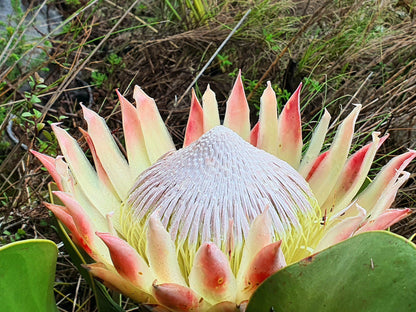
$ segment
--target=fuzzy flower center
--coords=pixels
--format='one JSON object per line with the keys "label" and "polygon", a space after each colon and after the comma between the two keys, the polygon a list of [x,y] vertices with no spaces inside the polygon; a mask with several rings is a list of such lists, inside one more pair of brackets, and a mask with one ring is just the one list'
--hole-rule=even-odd
{"label": "fuzzy flower center", "polygon": [[205,242],[213,242],[230,256],[230,261],[234,272],[238,269],[243,245],[252,221],[268,207],[276,240],[281,238],[285,241],[297,240],[299,246],[299,237],[304,237],[304,230],[316,221],[317,203],[306,181],[290,165],[270,154],[251,145],[231,130],[222,126],[217,126],[203,135],[197,141],[185,148],[167,154],[140,175],[131,191],[126,204],[122,208],[120,219],[126,239],[143,255],[145,248],[145,233],[148,217],[154,213],[158,215],[177,246],[179,260],[185,271],[189,272],[193,257],[201,244]]}

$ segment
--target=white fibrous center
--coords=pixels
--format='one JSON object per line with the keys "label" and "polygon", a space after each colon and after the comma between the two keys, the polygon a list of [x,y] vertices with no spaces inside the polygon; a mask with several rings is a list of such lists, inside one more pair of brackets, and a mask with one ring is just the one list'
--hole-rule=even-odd
{"label": "white fibrous center", "polygon": [[[272,155],[251,145],[231,130],[221,125],[210,130],[189,146],[167,154],[140,175],[130,193],[124,214],[135,227],[142,228],[146,226],[146,221],[150,215],[156,212],[174,241],[188,252],[194,252],[203,242],[213,242],[225,251],[229,248],[231,236],[233,246],[237,247],[242,245],[254,218],[268,208],[276,239],[283,239],[287,234],[301,229],[300,218],[316,213],[316,202],[307,183],[299,173],[288,164]],[[140,245],[140,239],[136,239],[136,245]],[[137,236],[143,231],[138,229]]]}

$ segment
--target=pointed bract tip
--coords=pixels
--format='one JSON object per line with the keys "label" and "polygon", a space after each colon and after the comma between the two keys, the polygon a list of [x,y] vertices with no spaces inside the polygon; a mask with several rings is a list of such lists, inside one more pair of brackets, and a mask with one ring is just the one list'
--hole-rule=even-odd
{"label": "pointed bract tip", "polygon": [[96,231],[95,234],[101,239],[105,242],[109,240],[111,241],[111,235],[108,233]]}
{"label": "pointed bract tip", "polygon": [[150,289],[151,282],[154,278],[149,268],[145,262],[135,249],[122,239],[109,233],[99,232],[98,231],[94,233],[105,243],[109,250],[112,261],[118,273],[125,278],[141,289],[145,290]]}
{"label": "pointed bract tip", "polygon": [[241,71],[236,80],[232,89],[226,105],[226,110],[223,125],[231,129],[241,136],[244,140],[249,141],[250,139],[250,114],[247,100],[245,94],[244,88],[241,76]]}
{"label": "pointed bract tip", "polygon": [[84,118],[87,122],[87,123],[91,121],[94,118],[101,118],[93,111],[85,106],[81,104],[82,109]]}
{"label": "pointed bract tip", "polygon": [[257,122],[250,132],[250,142],[252,145],[257,147],[258,141],[259,132],[260,126],[259,122]]}
{"label": "pointed bract tip", "polygon": [[189,276],[189,281],[190,287],[203,296],[205,300],[211,304],[224,301],[234,301],[236,293],[236,281],[227,258],[223,252],[213,243],[203,243],[196,253],[194,263]]}
{"label": "pointed bract tip", "polygon": [[196,141],[200,137],[203,135],[204,131],[203,127],[204,119],[204,115],[203,110],[196,96],[194,89],[192,89],[192,94],[190,110],[189,116],[186,128],[185,136],[183,146],[185,147]]}
{"label": "pointed bract tip", "polygon": [[357,114],[361,111],[362,105],[360,104],[352,104],[355,106],[351,114],[353,113]]}
{"label": "pointed bract tip", "polygon": [[266,205],[264,209],[261,213],[261,215],[265,215],[268,216],[270,207],[268,206],[270,205]]}
{"label": "pointed bract tip", "polygon": [[[378,148],[388,139],[389,135],[390,134],[386,134],[380,138],[379,141]],[[382,134],[380,132],[376,132],[378,133],[377,137]]]}
{"label": "pointed bract tip", "polygon": [[361,109],[362,105],[360,104],[354,104],[355,107],[354,108],[345,118],[342,122],[338,129],[341,129],[342,127],[347,125],[349,129],[351,126],[352,132],[356,121]]}
{"label": "pointed bract tip", "polygon": [[404,209],[388,209],[377,217],[371,221],[371,219],[360,228],[356,233],[357,234],[370,231],[384,230],[395,224],[401,220],[411,215],[413,212],[410,208],[406,208]]}
{"label": "pointed bract tip", "polygon": [[34,150],[30,149],[30,153],[40,161],[45,167],[49,172],[60,190],[64,190],[61,181],[61,176],[57,169],[56,162],[59,157],[59,155],[56,159],[50,156],[41,153]]}
{"label": "pointed bract tip", "polygon": [[267,86],[265,90],[263,91],[262,98],[266,96],[276,97],[275,96],[275,91],[274,91],[270,81],[268,81],[267,84]]}
{"label": "pointed bract tip", "polygon": [[61,122],[55,122],[57,123],[53,123],[52,122],[51,127],[55,132],[55,129],[61,129],[59,126],[63,123]]}
{"label": "pointed bract tip", "polygon": [[70,194],[65,192],[59,191],[54,191],[53,194],[57,196],[65,205],[73,219],[78,231],[83,237],[83,238],[88,244],[92,244],[94,240],[93,231],[93,225],[90,221],[89,217],[74,197]]}
{"label": "pointed bract tip", "polygon": [[[243,90],[244,93],[244,90],[242,78],[241,69],[240,69],[233,87],[233,90],[238,87],[239,88]],[[233,92],[230,93],[233,94]]]}
{"label": "pointed bract tip", "polygon": [[32,149],[29,149],[29,152],[35,156],[37,157],[39,155],[43,155],[41,153],[36,151]]}
{"label": "pointed bract tip", "polygon": [[155,233],[159,233],[157,235],[162,235],[162,233],[168,235],[169,235],[167,231],[162,222],[156,213],[155,211],[149,218],[148,221],[148,234],[149,236],[151,232],[155,234]]}
{"label": "pointed bract tip", "polygon": [[127,105],[128,104],[132,105],[131,104],[130,101],[127,100],[118,90],[117,88],[116,91],[118,98],[120,102],[120,104],[122,107]]}
{"label": "pointed bract tip", "polygon": [[157,210],[155,210],[150,216],[148,220],[148,226],[152,226],[152,227],[160,224],[161,223],[159,215],[159,211]]}
{"label": "pointed bract tip", "polygon": [[303,86],[302,82],[300,82],[297,88],[294,93],[295,94],[297,94],[297,96],[300,96],[300,92],[302,88],[302,84]]}
{"label": "pointed bract tip", "polygon": [[271,229],[272,222],[270,216],[269,210],[269,206],[267,205],[261,213],[257,216],[256,216],[252,222],[250,230],[256,231],[257,230],[267,230]]}
{"label": "pointed bract tip", "polygon": [[281,269],[286,266],[286,262],[283,253],[281,249],[282,240],[270,244],[262,248],[256,255],[253,259],[248,269],[246,278],[246,282],[250,287],[254,287],[254,289],[259,285],[267,278]]}
{"label": "pointed bract tip", "polygon": [[158,284],[154,283],[153,286],[153,290],[154,296],[159,303],[164,306],[174,311],[185,312],[195,311],[199,308],[200,301],[197,295],[190,289],[186,287],[177,284],[171,283]]}
{"label": "pointed bract tip", "polygon": [[138,104],[143,101],[145,101],[154,100],[144,92],[142,88],[137,85],[135,85],[133,94],[133,98],[136,100],[137,104]]}

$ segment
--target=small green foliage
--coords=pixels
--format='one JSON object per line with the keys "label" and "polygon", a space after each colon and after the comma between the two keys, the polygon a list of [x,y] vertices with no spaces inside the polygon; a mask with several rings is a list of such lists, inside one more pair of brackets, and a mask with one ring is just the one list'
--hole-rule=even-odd
{"label": "small green foliage", "polygon": [[65,3],[70,6],[78,6],[82,3],[78,0],[65,0]]}
{"label": "small green foliage", "polygon": [[9,36],[13,35],[14,31],[15,33],[15,28],[11,26],[7,26],[6,29],[6,31]]}
{"label": "small green foliage", "polygon": [[13,10],[18,16],[22,16],[23,14],[23,12],[21,6],[21,1],[19,0],[10,0],[10,3],[13,9]]}
{"label": "small green foliage", "polygon": [[41,112],[35,109],[33,109],[32,112],[24,112],[20,115],[21,119],[22,120],[33,125],[37,125],[36,124],[37,119],[41,118],[42,114]]}
{"label": "small green foliage", "polygon": [[92,72],[91,73],[91,77],[93,81],[93,84],[98,88],[102,86],[104,82],[108,80],[108,76],[106,74],[98,72],[99,71],[94,71]]}
{"label": "small green foliage", "polygon": [[[123,69],[127,66],[123,63],[123,59],[116,54],[115,53],[111,53],[107,58],[108,61],[110,65],[110,67],[108,70],[108,74],[110,75],[114,73],[117,69]],[[107,80],[106,78],[103,82],[106,80]]]}
{"label": "small green foliage", "polygon": [[39,223],[40,226],[43,227],[49,226],[49,223],[48,222],[44,220],[40,220]]}
{"label": "small green foliage", "polygon": [[[6,157],[6,152],[7,150],[10,146],[10,142],[6,140],[5,139],[5,132],[6,131],[2,130],[0,132],[0,164]],[[2,124],[5,120],[6,117],[8,113],[6,107],[2,106],[0,106],[0,124]],[[0,89],[1,91],[1,87]]]}
{"label": "small green foliage", "polygon": [[[2,141],[4,140],[0,141],[0,154],[3,151],[7,150],[10,146],[10,142],[6,141]],[[0,164],[2,159],[3,158],[0,158]]]}
{"label": "small green foliage", "polygon": [[281,112],[284,106],[289,99],[291,95],[291,93],[285,89],[281,89],[277,84],[272,84],[272,87],[276,94],[276,96],[278,111]]}
{"label": "small green foliage", "polygon": [[52,117],[52,121],[49,116],[44,122],[40,122],[42,116],[42,112],[35,108],[38,103],[39,105],[42,101],[40,97],[42,93],[46,91],[49,87],[44,83],[44,79],[35,72],[34,75],[29,77],[28,83],[31,89],[31,91],[24,92],[25,101],[23,104],[26,109],[13,119],[15,126],[19,127],[26,133],[29,138],[34,136],[38,145],[38,150],[42,152],[48,151],[46,152],[52,155],[57,155],[58,144],[55,136],[49,127],[45,127],[46,124],[50,124],[61,121],[67,117],[65,116]]}
{"label": "small green foliage", "polygon": [[110,64],[113,65],[118,65],[122,62],[122,58],[117,55],[118,54],[112,53],[107,57],[109,58],[107,58]]}
{"label": "small green foliage", "polygon": [[217,54],[217,58],[219,62],[219,65],[222,72],[226,72],[232,63],[229,59],[229,57],[230,56],[226,55]]}
{"label": "small green foliage", "polygon": [[281,38],[279,41],[279,39],[283,34],[279,31],[275,31],[269,32],[271,31],[267,28],[263,29],[264,40],[270,50],[275,51],[280,51],[282,47]]}
{"label": "small green foliage", "polygon": [[318,82],[318,81],[314,79],[309,77],[305,77],[304,80],[305,82],[304,87],[309,89],[309,92],[321,92],[324,86],[325,85]]}
{"label": "small green foliage", "polygon": [[[31,108],[36,104],[38,104],[42,102],[39,96],[47,87],[44,83],[44,79],[39,76],[35,71],[34,75],[29,77],[29,79],[28,83],[31,89],[31,91],[25,91],[24,94],[27,104],[28,107]],[[40,118],[40,115],[39,117],[36,118]]]}
{"label": "small green foliage", "polygon": [[13,233],[8,230],[4,230],[2,233],[2,237],[0,237],[0,244],[5,244],[5,243],[18,241],[26,238],[26,232],[24,229],[20,228],[15,232]]}

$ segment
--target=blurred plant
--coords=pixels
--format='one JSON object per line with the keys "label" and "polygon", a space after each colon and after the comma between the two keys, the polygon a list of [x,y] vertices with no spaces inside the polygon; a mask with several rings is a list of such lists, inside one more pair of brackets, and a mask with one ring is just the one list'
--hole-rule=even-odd
{"label": "blurred plant", "polygon": [[24,229],[20,228],[14,233],[14,234],[7,230],[4,230],[2,234],[4,235],[4,237],[0,237],[0,244],[4,244],[7,242],[13,242],[21,240],[26,238],[26,233]]}
{"label": "blurred plant", "polygon": [[200,25],[204,23],[216,13],[213,12],[219,11],[219,9],[224,3],[220,4],[213,0],[188,0],[184,1],[170,0],[165,0],[165,4],[168,9],[167,12],[171,20],[176,20],[182,24],[186,28],[192,28],[196,26]]}
{"label": "blurred plant", "polygon": [[39,34],[35,35],[33,31],[29,31],[33,25],[35,20],[44,4],[40,6],[36,13],[34,9],[32,18],[28,21],[29,12],[23,12],[20,0],[11,0],[10,3],[13,11],[13,15],[9,15],[7,23],[4,21],[0,21],[0,82],[6,78],[10,81],[20,78],[21,72],[28,71],[42,64],[47,58],[46,50],[51,46],[50,41],[44,39],[42,44],[38,44],[42,37]]}
{"label": "blurred plant", "polygon": [[99,88],[100,87],[102,86],[104,82],[108,80],[108,76],[104,73],[101,73],[97,71],[93,71],[92,73],[91,71],[91,77],[93,81],[93,85]]}
{"label": "blurred plant", "polygon": [[116,54],[115,53],[111,53],[107,58],[108,61],[110,65],[110,69],[108,70],[109,74],[113,74],[116,69],[123,69],[127,66],[123,63],[123,59]]}
{"label": "blurred plant", "polygon": [[39,94],[43,92],[43,90],[47,88],[47,85],[44,84],[44,79],[36,72],[35,71],[34,76],[29,76],[29,80],[28,83],[31,89],[31,91],[26,91],[25,90],[24,95],[27,101],[28,107],[31,108],[36,104],[42,103],[39,97],[38,98]]}
{"label": "blurred plant", "polygon": [[81,4],[80,0],[65,0],[65,3],[68,5],[73,6],[77,6]]}
{"label": "blurred plant", "polygon": [[218,58],[220,68],[222,72],[226,72],[232,63],[229,59],[229,57],[230,56],[226,55],[217,54],[217,60]]}

